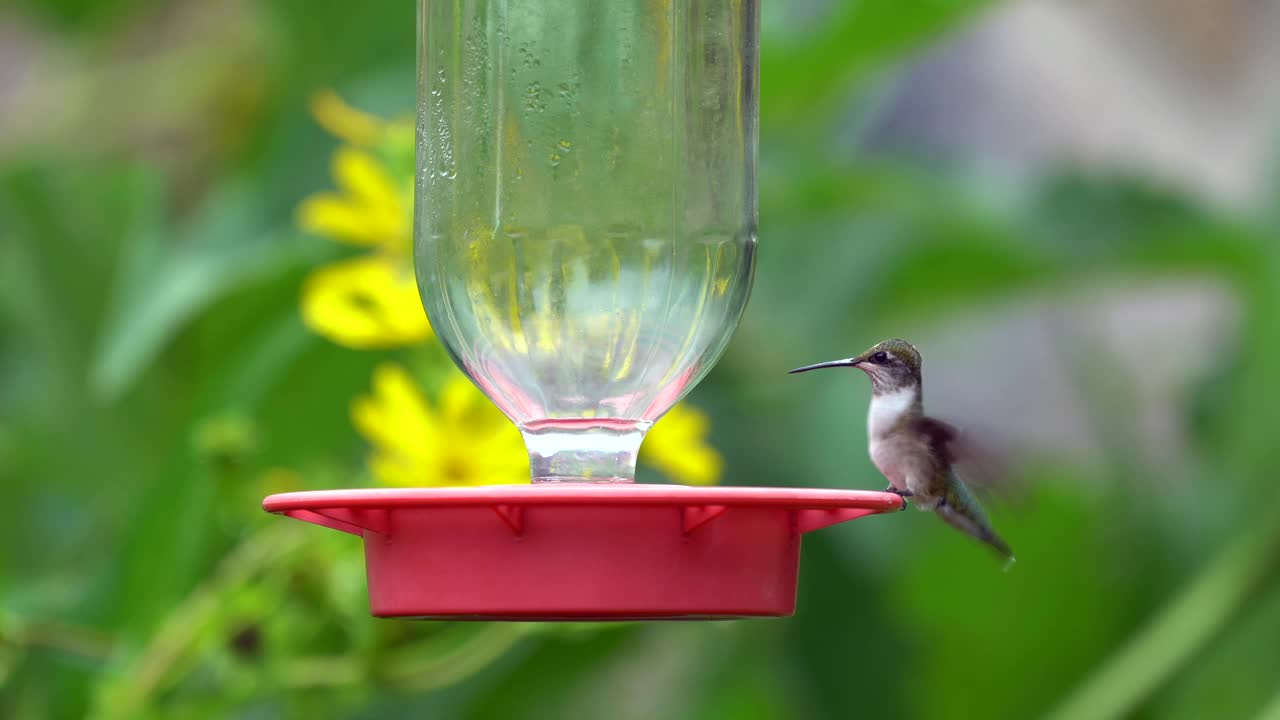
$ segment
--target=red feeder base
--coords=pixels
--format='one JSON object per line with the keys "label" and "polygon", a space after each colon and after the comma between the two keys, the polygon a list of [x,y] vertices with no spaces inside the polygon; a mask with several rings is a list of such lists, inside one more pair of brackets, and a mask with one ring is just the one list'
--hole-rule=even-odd
{"label": "red feeder base", "polygon": [[563,484],[424,489],[382,489],[300,492],[266,497],[263,509],[364,537],[371,610],[375,616],[461,619],[564,620],[702,619],[789,615],[794,612],[801,534],[826,526],[903,507],[900,496],[883,492],[807,489],[587,484]]}

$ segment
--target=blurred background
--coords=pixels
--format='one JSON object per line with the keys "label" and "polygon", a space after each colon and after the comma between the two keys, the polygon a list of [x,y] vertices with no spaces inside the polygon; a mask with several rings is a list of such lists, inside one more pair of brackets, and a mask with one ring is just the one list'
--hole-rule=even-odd
{"label": "blurred background", "polygon": [[1280,126],[1280,3],[1265,0],[769,1],[764,8],[759,261],[753,298],[728,353],[688,402],[706,416],[683,446],[723,458],[694,479],[655,460],[658,477],[741,484],[882,488],[864,448],[867,382],[850,374],[785,377],[794,366],[851,355],[887,335],[909,338],[924,352],[929,411],[988,434],[1018,470],[986,495],[994,521],[1019,554],[1007,575],[982,549],[922,512],[875,517],[808,536],[795,618],[719,623],[536,626],[398,622],[368,617],[358,541],[261,513],[260,498],[273,490],[372,485],[370,431],[352,423],[352,400],[369,393],[373,368],[399,362],[428,378],[447,370],[438,349],[354,349],[305,324],[299,301],[315,269],[352,254],[299,221],[299,203],[332,187],[330,156],[360,128],[409,119],[414,107],[414,2],[327,3],[304,0],[11,0],[0,7],[0,489],[0,717],[7,718],[726,718],[1280,718]]}

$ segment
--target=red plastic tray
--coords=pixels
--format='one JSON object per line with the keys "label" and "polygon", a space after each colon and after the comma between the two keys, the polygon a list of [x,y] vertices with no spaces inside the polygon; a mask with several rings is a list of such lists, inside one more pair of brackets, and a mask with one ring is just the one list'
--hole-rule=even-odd
{"label": "red plastic tray", "polygon": [[463,619],[562,620],[699,619],[789,615],[794,613],[801,534],[841,522],[902,508],[902,499],[893,493],[845,490],[565,483],[456,488],[335,490],[278,494],[265,498],[263,509],[363,537],[371,608],[375,616]]}

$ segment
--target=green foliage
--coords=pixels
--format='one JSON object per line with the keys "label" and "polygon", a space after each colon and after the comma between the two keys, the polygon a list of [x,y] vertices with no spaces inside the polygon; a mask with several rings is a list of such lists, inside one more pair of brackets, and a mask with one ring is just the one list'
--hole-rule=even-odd
{"label": "green foliage", "polygon": [[986,4],[989,0],[918,0],[907,7],[894,0],[860,0],[836,4],[828,17],[809,32],[789,37],[777,38],[767,35],[762,45],[761,73],[762,95],[762,113],[766,126],[807,124],[814,119],[831,119],[831,103],[846,96],[851,88],[888,63],[936,36]]}
{"label": "green foliage", "polygon": [[[1276,497],[1280,417],[1280,226],[1272,215],[1229,212],[1143,177],[1101,177],[1066,172],[1017,188],[896,158],[831,153],[831,132],[851,111],[871,107],[901,61],[982,9],[983,1],[847,2],[811,26],[764,29],[762,91],[761,253],[752,303],[727,356],[699,390],[734,484],[874,487],[880,482],[860,446],[859,390],[784,384],[782,370],[894,336],[935,329],[981,308],[1113,282],[1192,277],[1222,283],[1241,310],[1241,331],[1231,347],[1213,348],[1214,370],[1175,411],[1188,428],[1197,466],[1188,468],[1182,495],[1160,496],[1161,479],[1123,442],[1137,421],[1118,410],[1135,379],[1122,369],[1099,379],[1083,366],[1078,393],[1104,449],[1100,467],[1054,456],[1030,462],[1023,496],[992,513],[1021,557],[1008,575],[927,515],[912,512],[830,529],[806,540],[799,614],[791,620],[594,627],[410,623],[368,617],[358,540],[261,515],[260,497],[276,490],[357,485],[364,450],[349,424],[348,407],[384,354],[342,351],[304,331],[297,312],[302,277],[337,249],[293,230],[292,207],[322,185],[331,143],[305,115],[308,93],[332,85],[361,107],[393,115],[413,109],[413,7],[400,0],[359,4],[274,0],[235,6],[231,14],[265,38],[247,107],[217,105],[207,142],[226,154],[184,175],[119,146],[92,161],[44,147],[0,157],[0,481],[10,510],[0,528],[0,718],[430,717],[434,718],[653,717],[681,718],[978,717],[1237,717],[1280,712],[1274,668],[1280,667]],[[163,6],[153,0],[26,0],[16,4],[89,59]],[[218,67],[158,63],[179,107],[217,95]],[[414,356],[407,363],[436,367],[444,358]],[[79,73],[87,88],[111,74]],[[87,130],[62,141],[95,143]]]}

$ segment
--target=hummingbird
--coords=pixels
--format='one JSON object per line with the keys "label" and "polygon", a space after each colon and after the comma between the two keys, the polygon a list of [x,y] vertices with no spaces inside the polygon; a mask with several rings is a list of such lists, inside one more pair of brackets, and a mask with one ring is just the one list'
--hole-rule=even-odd
{"label": "hummingbird", "polygon": [[1006,569],[1016,560],[1012,551],[994,530],[978,502],[960,477],[957,466],[974,453],[953,425],[923,414],[921,355],[913,345],[901,339],[890,339],[879,343],[859,355],[850,358],[805,366],[788,371],[793,374],[817,369],[847,367],[861,369],[871,381],[872,391],[867,423],[870,458],[889,483],[888,491],[910,499],[920,510],[931,510],[951,526],[987,545],[1004,560]]}

